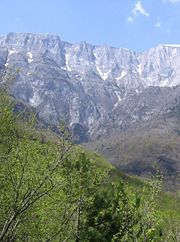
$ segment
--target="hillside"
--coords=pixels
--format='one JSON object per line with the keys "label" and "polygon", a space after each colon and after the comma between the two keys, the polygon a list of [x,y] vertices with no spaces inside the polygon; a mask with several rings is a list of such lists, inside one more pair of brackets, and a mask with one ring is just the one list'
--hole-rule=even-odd
{"label": "hillside", "polygon": [[[159,168],[167,179],[177,179],[179,185],[178,179],[180,171],[180,150],[179,146],[180,142],[180,137],[179,133],[180,127],[179,119],[176,119],[174,118],[156,119],[136,125],[123,132],[114,134],[112,136],[89,143],[85,144],[85,146],[103,155],[107,160],[113,164],[118,168],[123,171],[127,173],[136,175],[141,176],[148,176],[150,172],[155,172],[156,169]],[[175,189],[173,188],[171,183],[171,189]]]}
{"label": "hillside", "polygon": [[[77,241],[77,237],[80,241],[111,241],[114,237],[118,241],[131,240],[132,236],[138,238],[143,238],[147,235],[149,239],[156,238],[161,239],[174,236],[178,238],[178,227],[179,219],[177,212],[179,205],[174,198],[160,190],[161,182],[158,177],[154,177],[152,181],[141,181],[137,178],[128,176],[120,172],[100,156],[94,153],[85,150],[81,147],[72,144],[68,133],[66,127],[60,127],[60,136],[49,130],[42,129],[34,123],[34,115],[30,113],[24,117],[24,112],[19,111],[14,112],[14,106],[17,106],[12,97],[8,96],[6,90],[0,89],[0,96],[0,181],[2,185],[0,188],[0,240],[4,242],[11,241],[21,241],[25,240],[34,241],[54,241],[67,239],[67,241]],[[173,214],[173,219],[170,226],[164,228],[166,222]],[[174,207],[169,214],[169,207],[172,203]],[[146,227],[146,223],[150,223],[150,226]],[[172,229],[176,230],[171,234]],[[153,234],[149,232],[153,229]]]}

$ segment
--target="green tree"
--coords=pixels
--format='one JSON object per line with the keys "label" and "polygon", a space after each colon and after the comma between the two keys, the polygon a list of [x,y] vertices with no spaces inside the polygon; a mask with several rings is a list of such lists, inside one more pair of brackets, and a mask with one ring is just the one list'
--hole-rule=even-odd
{"label": "green tree", "polygon": [[43,134],[43,139],[39,138],[33,124],[32,119],[22,121],[22,115],[13,112],[14,108],[14,102],[4,89],[0,96],[1,101],[0,112],[0,183],[0,241],[52,241],[68,239],[79,241],[82,231],[83,224],[86,217],[86,209],[89,205],[93,197],[105,176],[105,172],[100,171],[86,156],[76,148],[69,142],[69,136],[67,130],[61,125],[60,129],[61,137],[55,142],[48,141]]}
{"label": "green tree", "polygon": [[[10,96],[8,96],[6,89],[2,89],[0,93],[0,173],[0,241],[13,241],[13,238],[21,238],[20,241],[23,241],[23,235],[25,239],[29,232],[23,233],[22,228],[26,230],[32,227],[33,219],[41,216],[34,212],[39,210],[35,208],[43,202],[48,203],[47,196],[52,196],[58,192],[60,186],[63,187],[63,182],[60,174],[61,170],[61,166],[71,147],[70,143],[65,142],[60,139],[56,144],[52,142],[43,143],[38,139],[32,137],[34,127],[31,124],[31,122],[22,122],[17,115],[13,112],[14,102]],[[25,228],[24,224],[26,224],[26,229]],[[38,241],[37,239],[33,241]]]}
{"label": "green tree", "polygon": [[17,241],[18,242],[29,241],[37,242],[41,241],[52,242],[60,241],[79,242],[97,241],[108,242],[117,242],[121,241],[126,242],[144,242],[163,241],[161,225],[158,219],[157,210],[157,201],[159,192],[161,188],[161,183],[159,177],[152,180],[150,184],[146,184],[139,194],[121,180],[114,183],[108,184],[108,174],[109,170],[103,170],[94,163],[82,150],[82,148],[72,145],[67,128],[63,125],[59,126],[61,135],[58,139],[51,141],[46,137],[46,133],[37,131],[34,125],[34,116],[14,112],[14,100],[9,96],[6,88],[0,90],[0,241],[7,242]]}

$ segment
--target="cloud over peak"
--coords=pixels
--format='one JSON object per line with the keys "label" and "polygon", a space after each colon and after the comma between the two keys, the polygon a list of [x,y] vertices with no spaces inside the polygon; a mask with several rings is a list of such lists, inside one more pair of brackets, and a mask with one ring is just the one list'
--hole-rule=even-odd
{"label": "cloud over peak", "polygon": [[134,22],[135,17],[139,15],[144,15],[142,16],[148,17],[150,16],[149,12],[146,10],[145,10],[144,6],[143,6],[141,1],[139,0],[135,3],[133,10],[132,8],[131,14],[128,18],[127,21],[132,23],[133,22]]}

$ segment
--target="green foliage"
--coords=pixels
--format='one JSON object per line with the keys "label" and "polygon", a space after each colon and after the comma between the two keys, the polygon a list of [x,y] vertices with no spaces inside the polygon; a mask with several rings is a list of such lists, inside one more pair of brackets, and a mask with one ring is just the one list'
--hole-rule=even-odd
{"label": "green foliage", "polygon": [[[41,135],[34,128],[34,116],[29,115],[22,122],[22,116],[13,112],[14,104],[13,100],[7,94],[5,89],[0,91],[0,210],[0,241],[7,242],[15,241],[20,242],[27,241],[32,242],[47,241],[63,241],[76,242],[81,241],[85,242],[92,241],[113,242],[121,241],[125,242],[144,241],[165,241],[163,235],[161,220],[157,211],[157,201],[161,187],[161,183],[159,177],[154,178],[152,182],[140,187],[141,191],[135,191],[127,182],[123,182],[117,172],[114,177],[112,174],[115,170],[97,155],[82,151],[82,148],[72,145],[68,131],[64,125],[60,126],[60,137],[54,141],[50,141],[43,130]],[[177,238],[177,233],[170,231],[169,238]],[[134,178],[131,181],[138,183]]]}

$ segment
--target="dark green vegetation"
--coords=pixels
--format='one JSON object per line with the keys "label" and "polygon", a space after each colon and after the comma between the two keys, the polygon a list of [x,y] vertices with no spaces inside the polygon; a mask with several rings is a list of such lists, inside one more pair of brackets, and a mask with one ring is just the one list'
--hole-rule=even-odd
{"label": "dark green vegetation", "polygon": [[[178,215],[174,216],[178,210],[178,203],[175,203],[170,196],[160,192],[161,188],[161,175],[157,174],[152,181],[142,182],[135,178],[131,178],[120,173],[99,156],[89,152],[84,151],[81,147],[75,146],[71,143],[67,130],[61,125],[60,129],[61,136],[57,139],[49,136],[50,133],[40,130],[36,131],[34,117],[23,112],[14,112],[14,103],[11,97],[7,96],[7,91],[2,89],[0,92],[0,241],[7,242],[20,241],[38,242],[61,241],[84,241],[103,241],[107,242],[112,241],[123,241],[127,242],[140,241],[178,241]],[[171,226],[165,226],[168,221]],[[162,203],[158,203],[161,196]]]}

